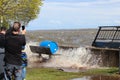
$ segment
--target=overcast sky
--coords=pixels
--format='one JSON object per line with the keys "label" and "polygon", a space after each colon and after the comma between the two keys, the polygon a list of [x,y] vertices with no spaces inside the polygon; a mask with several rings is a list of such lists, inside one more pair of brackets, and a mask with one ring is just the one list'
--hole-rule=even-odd
{"label": "overcast sky", "polygon": [[43,2],[43,6],[41,8],[40,14],[37,16],[39,17],[34,20],[30,21],[27,28],[29,30],[42,30],[59,29],[74,29],[91,28],[97,28],[99,26],[109,26],[120,25],[120,0],[46,0]]}

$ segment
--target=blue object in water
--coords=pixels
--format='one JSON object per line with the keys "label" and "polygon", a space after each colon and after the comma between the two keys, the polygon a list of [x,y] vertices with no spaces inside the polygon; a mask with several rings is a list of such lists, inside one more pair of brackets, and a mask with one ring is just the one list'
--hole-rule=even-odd
{"label": "blue object in water", "polygon": [[56,42],[48,40],[44,40],[46,41],[42,41],[40,44],[40,47],[43,47],[50,48],[51,54],[56,54],[54,53],[58,50],[58,46]]}

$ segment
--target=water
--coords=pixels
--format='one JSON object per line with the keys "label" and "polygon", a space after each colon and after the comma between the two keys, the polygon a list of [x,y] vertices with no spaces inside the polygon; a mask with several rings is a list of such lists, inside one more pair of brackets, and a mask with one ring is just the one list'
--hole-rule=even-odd
{"label": "water", "polygon": [[[55,55],[51,57],[53,58],[48,61],[44,63],[42,63],[36,64],[38,66],[49,67],[53,67],[57,68],[55,67],[59,68],[57,67],[62,68],[69,68],[84,69],[89,68],[93,67],[93,68],[95,67],[99,67],[98,63],[100,62],[101,58],[100,58],[97,56],[93,54],[92,55],[90,50],[83,47],[78,47],[80,48],[76,48],[64,49],[60,48],[57,53],[58,54],[60,55]],[[26,48],[26,52],[28,53],[29,62],[29,66],[35,66],[35,63],[35,62],[39,62],[41,60],[38,58],[38,54],[32,53],[29,48],[29,45],[38,45],[38,43],[34,43],[32,42],[28,44],[27,44]],[[44,54],[43,56],[45,56]],[[33,63],[34,65],[32,65]]]}
{"label": "water", "polygon": [[80,68],[85,67],[83,68],[88,67],[86,68],[91,67],[97,67],[98,65],[97,66],[98,63],[97,62],[99,61],[99,57],[97,60],[93,60],[96,59],[95,56],[92,55],[90,50],[87,49],[83,47],[79,47],[79,48],[68,49],[64,50],[65,49],[58,49],[60,50],[56,53],[58,54],[62,54],[58,56],[53,56],[51,60],[45,63],[44,66],[51,67],[67,67],[76,68]]}
{"label": "water", "polygon": [[27,54],[28,60],[28,67],[33,67],[34,66],[33,62],[34,63],[37,61],[39,61],[38,54],[34,53],[32,53],[29,46],[31,45],[35,46],[39,44],[36,42],[30,42],[26,44],[25,50]]}
{"label": "water", "polygon": [[89,76],[85,77],[72,79],[70,80],[91,80]]}
{"label": "water", "polygon": [[120,77],[110,76],[96,75],[98,76],[88,76],[80,78],[70,79],[73,80],[120,80]]}

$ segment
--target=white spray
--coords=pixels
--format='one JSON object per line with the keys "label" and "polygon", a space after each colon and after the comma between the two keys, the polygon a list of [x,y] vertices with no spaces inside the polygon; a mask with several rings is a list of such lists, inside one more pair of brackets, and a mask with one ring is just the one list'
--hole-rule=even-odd
{"label": "white spray", "polygon": [[[98,64],[100,61],[102,59],[97,56],[93,54],[92,54],[90,50],[83,47],[78,47],[80,48],[66,49],[62,49],[60,48],[56,54],[60,54],[58,55],[51,56],[53,57],[48,61],[41,64],[42,63],[37,63],[37,66],[52,67],[56,67],[54,68],[58,67],[62,67],[67,68],[67,67],[72,68],[78,68],[85,67],[89,68],[94,67],[98,67]],[[38,54],[32,53],[30,50],[29,45],[36,45],[39,43],[32,43],[32,42],[26,45],[26,51],[28,55],[29,65],[29,67],[34,66],[36,65],[32,63],[36,63],[34,62],[41,60],[38,58]]]}

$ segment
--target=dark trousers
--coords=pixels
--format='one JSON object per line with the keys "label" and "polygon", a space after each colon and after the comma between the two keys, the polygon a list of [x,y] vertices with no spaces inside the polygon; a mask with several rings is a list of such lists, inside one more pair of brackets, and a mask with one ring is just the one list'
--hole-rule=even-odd
{"label": "dark trousers", "polygon": [[4,57],[4,53],[0,53],[0,74],[3,73],[4,69],[4,60],[3,62]]}
{"label": "dark trousers", "polygon": [[14,80],[22,80],[22,66],[15,65],[9,64],[6,63],[6,71],[8,76],[8,80],[12,80],[13,75],[14,76]]}

